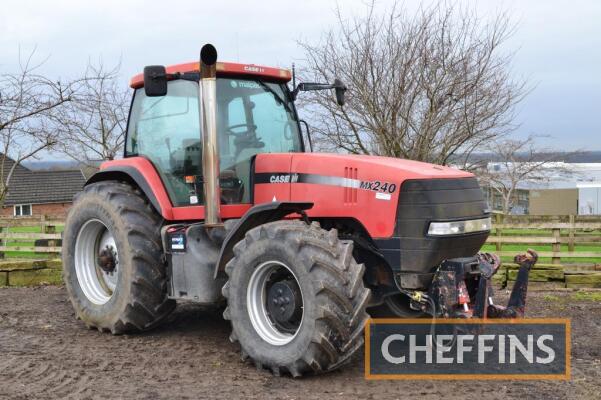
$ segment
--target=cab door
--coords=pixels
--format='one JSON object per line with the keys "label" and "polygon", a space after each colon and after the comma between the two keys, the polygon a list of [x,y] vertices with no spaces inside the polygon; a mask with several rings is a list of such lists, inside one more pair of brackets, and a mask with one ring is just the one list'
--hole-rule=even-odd
{"label": "cab door", "polygon": [[142,89],[137,89],[132,106],[128,126],[126,146],[126,157],[141,156],[149,160],[153,165],[160,177],[173,207],[197,206],[203,203],[203,197],[201,181],[201,141],[199,122],[198,84],[195,82],[179,80],[169,82],[167,95],[160,97],[147,97]]}
{"label": "cab door", "polygon": [[[222,201],[226,204],[240,204],[261,203],[267,201],[284,201],[289,199],[289,182],[280,181],[266,183],[277,184],[269,190],[264,185],[257,191],[252,185],[263,185],[261,173],[270,171],[281,174],[289,174],[291,153],[301,150],[296,120],[292,117],[291,106],[284,102],[288,97],[282,86],[278,84],[242,79],[219,78],[217,82],[217,124],[218,128],[221,177]],[[255,173],[253,177],[253,162]]]}

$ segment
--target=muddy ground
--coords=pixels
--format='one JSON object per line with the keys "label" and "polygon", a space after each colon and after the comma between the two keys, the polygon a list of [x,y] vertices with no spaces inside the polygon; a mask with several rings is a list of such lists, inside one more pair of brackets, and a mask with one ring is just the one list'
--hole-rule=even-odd
{"label": "muddy ground", "polygon": [[601,301],[572,293],[530,293],[528,312],[529,316],[570,317],[573,325],[572,378],[571,382],[555,381],[450,382],[446,381],[368,381],[364,379],[362,356],[358,356],[351,364],[336,372],[320,376],[298,379],[275,377],[240,361],[238,348],[228,341],[229,324],[221,318],[219,311],[188,305],[180,306],[166,324],[152,332],[117,337],[87,329],[75,319],[64,288],[50,287],[0,289],[0,398],[93,398],[112,399],[183,398],[198,399],[202,398],[314,399],[471,399],[601,399]]}

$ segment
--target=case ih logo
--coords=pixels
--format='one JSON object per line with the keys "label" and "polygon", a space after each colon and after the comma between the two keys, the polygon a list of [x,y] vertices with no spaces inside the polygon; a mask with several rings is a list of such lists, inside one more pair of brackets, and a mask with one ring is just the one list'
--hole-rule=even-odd
{"label": "case ih logo", "polygon": [[262,73],[264,72],[264,68],[259,67],[250,65],[245,65],[244,68],[245,71],[257,73]]}
{"label": "case ih logo", "polygon": [[434,324],[425,319],[376,319],[369,321],[365,329],[365,374],[367,379],[507,379],[534,380],[545,379],[570,380],[570,321],[566,319],[508,319],[504,320],[458,319],[436,320]]}
{"label": "case ih logo", "polygon": [[315,174],[297,173],[274,172],[272,173],[258,173],[255,177],[255,183],[259,184],[264,183],[269,183],[273,184],[282,183],[304,183],[344,187],[371,191],[380,193],[391,194],[397,190],[397,185],[393,183],[380,181],[364,181],[336,176],[328,176]]}
{"label": "case ih logo", "polygon": [[271,175],[269,179],[270,183],[295,183],[298,181],[299,175],[297,174],[283,174],[279,175]]}

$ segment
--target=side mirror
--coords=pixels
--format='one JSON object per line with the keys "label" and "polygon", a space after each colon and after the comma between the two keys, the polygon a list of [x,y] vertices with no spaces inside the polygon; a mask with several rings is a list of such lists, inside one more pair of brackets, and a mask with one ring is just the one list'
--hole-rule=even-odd
{"label": "side mirror", "polygon": [[144,69],[144,88],[146,96],[150,97],[154,97],[165,96],[167,93],[167,75],[166,70],[164,66],[158,66],[146,66]]}
{"label": "side mirror", "polygon": [[341,80],[335,78],[334,85],[337,103],[340,106],[344,106],[345,102],[345,93],[347,89],[346,87]]}
{"label": "side mirror", "polygon": [[294,99],[295,101],[300,91],[310,91],[331,89],[335,89],[336,99],[338,105],[342,107],[345,103],[345,93],[347,89],[343,82],[336,78],[333,84],[313,83],[300,83],[291,93],[293,101]]}

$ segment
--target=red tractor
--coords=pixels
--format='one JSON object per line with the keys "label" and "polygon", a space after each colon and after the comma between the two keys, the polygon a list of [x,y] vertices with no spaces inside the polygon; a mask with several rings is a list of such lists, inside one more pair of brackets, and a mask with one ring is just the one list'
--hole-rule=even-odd
{"label": "red tractor", "polygon": [[363,329],[370,312],[395,316],[476,317],[514,317],[523,314],[529,266],[536,260],[532,255],[522,259],[522,271],[507,308],[493,305],[490,278],[500,263],[495,257],[477,254],[489,234],[491,220],[483,194],[473,174],[442,166],[385,157],[310,153],[293,101],[300,91],[335,89],[337,101],[342,107],[346,88],[338,79],[332,84],[303,83],[289,90],[290,71],[253,65],[217,62],[216,48],[208,44],[202,48],[200,62],[165,67],[152,65],[131,80],[134,95],[129,116],[124,158],[104,163],[76,198],[67,218],[63,243],[64,280],[76,314],[88,327],[116,334],[151,329],[166,318],[179,300],[226,306],[223,316],[232,323],[231,341],[240,343],[243,360],[250,357],[257,366],[294,376],[331,370],[345,363],[363,344]]}

